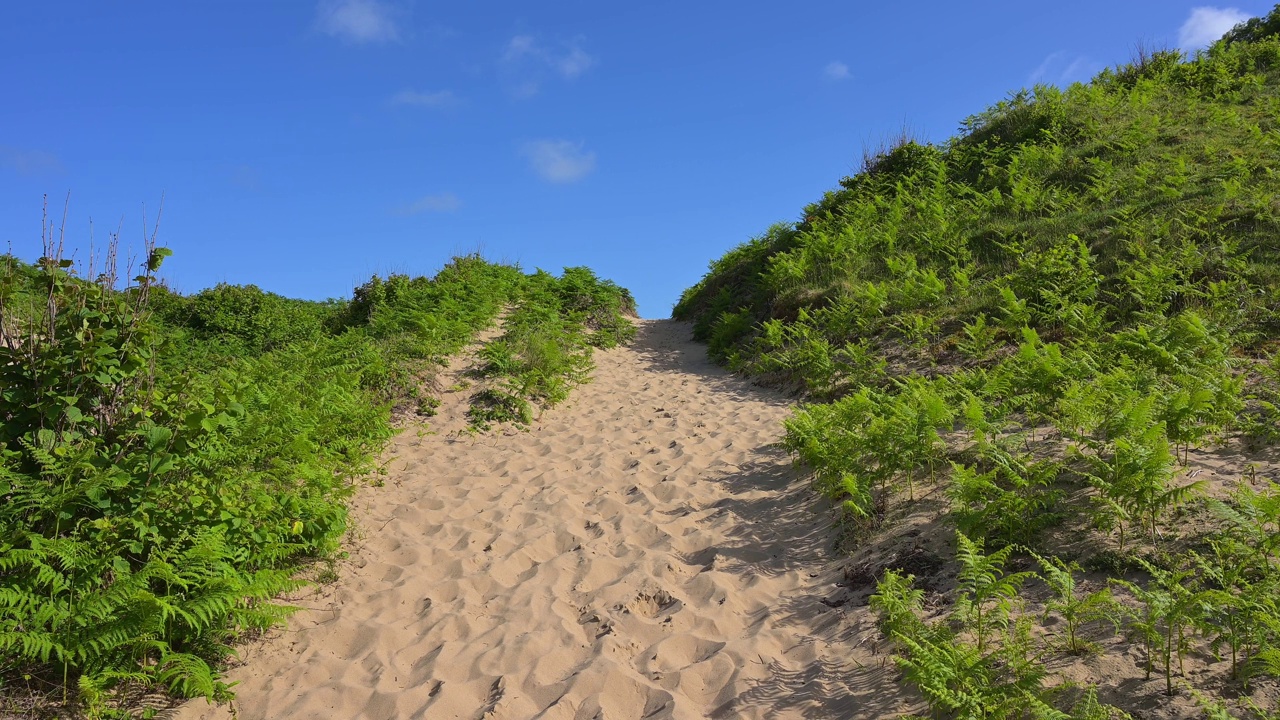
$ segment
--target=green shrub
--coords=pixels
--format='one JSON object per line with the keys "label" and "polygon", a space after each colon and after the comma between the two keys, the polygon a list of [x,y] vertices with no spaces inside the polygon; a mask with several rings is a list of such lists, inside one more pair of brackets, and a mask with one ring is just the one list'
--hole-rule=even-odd
{"label": "green shrub", "polygon": [[745,336],[750,332],[754,323],[750,315],[746,310],[735,312],[723,312],[714,324],[707,338],[709,354],[717,358],[728,358],[734,346]]}
{"label": "green shrub", "polygon": [[170,324],[189,329],[198,339],[219,341],[233,346],[230,351],[234,354],[259,354],[300,342],[316,340],[327,334],[324,327],[327,318],[334,313],[334,305],[291,300],[263,291],[253,285],[237,286],[223,283],[176,302],[162,303],[162,318]]}

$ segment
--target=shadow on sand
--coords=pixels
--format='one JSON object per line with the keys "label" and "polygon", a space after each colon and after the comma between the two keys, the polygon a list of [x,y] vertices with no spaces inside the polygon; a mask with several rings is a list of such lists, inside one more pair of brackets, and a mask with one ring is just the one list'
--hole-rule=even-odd
{"label": "shadow on sand", "polygon": [[796,398],[776,390],[755,385],[748,379],[734,374],[712,362],[706,355],[706,346],[691,342],[692,326],[688,323],[672,320],[648,320],[638,324],[636,338],[629,347],[637,356],[646,369],[659,375],[698,374],[710,388],[736,399],[747,399],[776,406],[788,406],[796,403]]}
{"label": "shadow on sand", "polygon": [[900,687],[897,670],[887,654],[876,652],[881,637],[864,608],[867,588],[860,593],[861,604],[848,602],[856,594],[843,582],[850,559],[837,548],[839,537],[832,523],[833,506],[813,492],[780,448],[768,447],[756,450],[760,461],[712,479],[724,488],[723,498],[714,505],[741,518],[723,546],[708,549],[685,561],[702,565],[719,555],[716,569],[742,576],[777,576],[789,573],[804,573],[808,578],[799,590],[780,598],[776,606],[762,609],[755,622],[771,621],[775,627],[794,627],[812,640],[815,659],[791,664],[784,658],[759,658],[769,669],[769,677],[708,713],[712,718],[730,718],[745,714],[748,708],[766,708],[774,713],[788,709],[810,718],[869,718],[895,715],[918,701],[913,692]]}
{"label": "shadow on sand", "polygon": [[[809,718],[867,718],[893,715],[918,703],[918,698],[899,684],[897,669],[886,654],[874,652],[880,635],[865,613],[852,613],[856,605],[846,604],[850,592],[840,584],[850,560],[838,548],[839,534],[833,526],[833,505],[815,494],[780,446],[766,446],[752,453],[759,460],[708,479],[722,486],[721,498],[713,506],[741,518],[724,543],[679,558],[690,565],[710,567],[747,578],[751,576],[776,577],[792,572],[808,575],[800,589],[780,599],[776,606],[762,609],[752,621],[799,629],[810,641],[815,658],[789,662],[787,658],[758,658],[768,669],[768,676],[737,696],[723,699],[708,717],[733,718],[763,708],[765,717],[788,709]],[[701,345],[690,345],[691,326],[668,320],[642,323],[632,348],[650,371],[662,374],[696,374],[711,388],[732,397],[783,406],[795,404],[795,399],[777,391],[756,386],[709,361]]]}

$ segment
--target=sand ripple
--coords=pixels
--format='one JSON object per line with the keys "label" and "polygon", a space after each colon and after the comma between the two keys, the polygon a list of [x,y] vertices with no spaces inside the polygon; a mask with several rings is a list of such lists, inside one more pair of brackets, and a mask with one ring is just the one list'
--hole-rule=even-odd
{"label": "sand ripple", "polygon": [[[858,682],[884,682],[883,693],[896,696],[891,669],[864,670],[884,660],[854,646],[855,624],[842,610],[824,605],[837,571],[827,515],[775,447],[789,402],[711,366],[683,323],[644,321],[635,346],[596,354],[595,379],[527,431],[474,437],[460,433],[466,393],[448,395],[428,435],[408,427],[390,448],[391,472],[385,487],[361,490],[354,513],[362,533],[338,583],[297,601],[308,608],[293,618],[288,629],[244,651],[245,663],[234,670],[239,718],[554,718],[847,717],[876,715]],[[179,718],[226,717],[230,711],[199,701],[180,708]]]}

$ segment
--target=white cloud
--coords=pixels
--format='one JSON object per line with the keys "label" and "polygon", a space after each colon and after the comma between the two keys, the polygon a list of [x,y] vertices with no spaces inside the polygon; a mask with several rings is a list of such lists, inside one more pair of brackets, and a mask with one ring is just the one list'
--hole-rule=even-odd
{"label": "white cloud", "polygon": [[583,144],[564,140],[539,140],[525,144],[521,152],[529,161],[533,170],[547,181],[560,184],[578,181],[593,171],[596,164],[596,154],[585,150]]}
{"label": "white cloud", "polygon": [[512,38],[503,57],[504,61],[511,62],[517,61],[528,55],[535,54],[535,42],[533,36],[523,35],[519,35]]}
{"label": "white cloud", "polygon": [[1076,82],[1087,82],[1103,68],[1101,64],[1085,56],[1078,56],[1072,57],[1067,52],[1053,52],[1045,58],[1042,62],[1028,77],[1028,84],[1047,84],[1064,86]]}
{"label": "white cloud", "polygon": [[[503,63],[515,69],[531,66],[549,69],[570,80],[579,77],[596,64],[596,59],[581,48],[578,41],[568,44],[558,51],[549,49],[543,46],[531,35],[517,35],[510,40],[502,56]],[[536,93],[537,83],[525,82],[521,86],[527,90],[531,85]]]}
{"label": "white cloud", "polygon": [[1059,76],[1062,81],[1067,84],[1071,82],[1089,80],[1094,73],[1095,64],[1088,59],[1082,56],[1076,58],[1062,70]]}
{"label": "white cloud", "polygon": [[393,14],[390,8],[377,0],[322,0],[317,11],[316,26],[324,33],[347,42],[359,44],[393,41],[399,39],[399,31],[393,19]]}
{"label": "white cloud", "polygon": [[843,80],[851,77],[850,69],[844,62],[834,61],[825,66],[824,73],[829,79],[836,80]]}
{"label": "white cloud", "polygon": [[61,162],[56,156],[49,153],[37,150],[29,150],[6,146],[0,146],[0,167],[11,169],[20,175],[28,176],[60,173],[64,169]]}
{"label": "white cloud", "polygon": [[393,95],[390,101],[392,105],[434,108],[442,108],[456,105],[459,101],[455,94],[449,90],[444,90],[433,92],[423,92],[405,89]]}
{"label": "white cloud", "polygon": [[575,46],[570,49],[569,53],[556,61],[557,70],[565,77],[571,79],[580,75],[590,68],[595,62],[594,58]]}
{"label": "white cloud", "polygon": [[462,204],[459,198],[452,193],[445,193],[425,196],[398,209],[398,214],[407,216],[420,214],[426,212],[452,212],[458,210]]}
{"label": "white cloud", "polygon": [[1054,52],[1045,58],[1045,59],[1030,75],[1028,79],[1029,83],[1034,84],[1038,83],[1045,79],[1053,66],[1060,63],[1065,54],[1062,52]]}
{"label": "white cloud", "polygon": [[1251,15],[1235,8],[1196,7],[1192,9],[1191,14],[1179,30],[1179,48],[1190,51],[1207,47],[1219,39],[1236,25],[1249,19]]}

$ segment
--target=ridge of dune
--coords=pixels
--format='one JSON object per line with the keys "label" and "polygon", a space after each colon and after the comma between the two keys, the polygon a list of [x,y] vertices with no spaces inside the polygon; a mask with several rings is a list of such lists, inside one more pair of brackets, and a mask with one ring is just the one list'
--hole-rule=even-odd
{"label": "ridge of dune", "polygon": [[[243,663],[229,672],[238,696],[233,708],[192,701],[173,714],[180,718],[570,718],[577,719],[874,717],[903,707],[892,664],[861,643],[875,632],[867,617],[828,603],[841,569],[828,516],[776,445],[790,401],[710,364],[685,323],[641,320],[634,345],[596,353],[593,378],[527,430],[474,436],[464,433],[467,391],[446,392],[438,416],[424,432],[410,426],[391,444],[385,487],[361,489],[352,505],[358,538],[337,582],[293,601],[304,608],[280,631],[242,651]],[[441,375],[446,385],[467,368],[464,356]]]}

